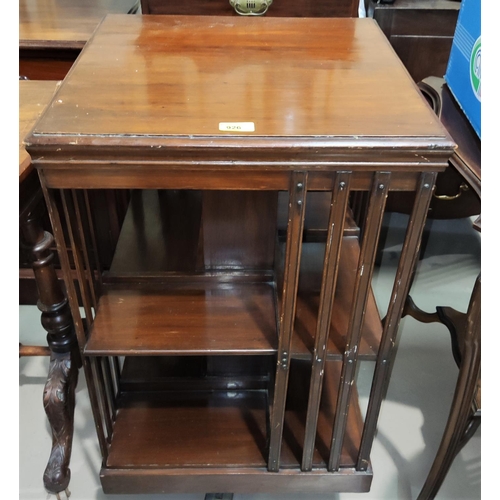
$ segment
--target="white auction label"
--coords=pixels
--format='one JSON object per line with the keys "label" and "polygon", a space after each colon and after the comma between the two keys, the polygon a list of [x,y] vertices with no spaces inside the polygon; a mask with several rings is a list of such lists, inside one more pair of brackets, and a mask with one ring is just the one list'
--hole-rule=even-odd
{"label": "white auction label", "polygon": [[255,132],[255,126],[254,122],[219,122],[219,130],[222,131],[248,132]]}

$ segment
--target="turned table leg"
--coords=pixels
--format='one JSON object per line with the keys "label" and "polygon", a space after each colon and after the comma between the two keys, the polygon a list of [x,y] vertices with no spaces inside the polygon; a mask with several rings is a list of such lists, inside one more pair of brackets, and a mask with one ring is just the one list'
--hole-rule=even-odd
{"label": "turned table leg", "polygon": [[51,249],[53,237],[41,227],[38,214],[33,211],[25,216],[20,225],[21,245],[30,251],[33,260],[32,264],[39,297],[38,307],[41,312],[41,324],[47,332],[47,339],[50,350],[50,364],[48,378],[44,389],[43,404],[52,430],[52,448],[49,460],[43,477],[44,485],[47,491],[57,495],[64,490],[69,497],[68,487],[70,479],[69,465],[72,443],[75,400],[75,390],[77,382],[80,360],[76,338],[68,302],[58,281],[53,264],[54,255]]}

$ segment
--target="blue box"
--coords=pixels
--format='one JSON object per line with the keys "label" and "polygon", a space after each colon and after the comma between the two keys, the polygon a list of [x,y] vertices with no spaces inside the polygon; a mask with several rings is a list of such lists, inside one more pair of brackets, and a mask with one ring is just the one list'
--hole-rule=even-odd
{"label": "blue box", "polygon": [[481,0],[462,0],[446,73],[444,77],[452,93],[480,138],[481,138]]}

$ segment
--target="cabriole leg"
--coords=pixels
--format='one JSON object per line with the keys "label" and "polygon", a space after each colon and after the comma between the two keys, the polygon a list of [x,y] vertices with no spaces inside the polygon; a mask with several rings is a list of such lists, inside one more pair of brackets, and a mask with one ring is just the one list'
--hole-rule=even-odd
{"label": "cabriole leg", "polygon": [[53,241],[52,235],[42,229],[37,215],[30,213],[23,221],[20,228],[21,244],[31,252],[39,299],[38,307],[41,312],[41,324],[47,332],[47,339],[50,350],[50,361],[49,372],[43,395],[43,405],[49,421],[52,433],[52,451],[43,477],[44,485],[48,492],[58,495],[63,490],[69,495],[68,487],[70,479],[69,465],[72,443],[75,400],[75,390],[77,382],[80,359],[71,315],[68,303],[58,281],[53,264],[54,255],[51,249]]}

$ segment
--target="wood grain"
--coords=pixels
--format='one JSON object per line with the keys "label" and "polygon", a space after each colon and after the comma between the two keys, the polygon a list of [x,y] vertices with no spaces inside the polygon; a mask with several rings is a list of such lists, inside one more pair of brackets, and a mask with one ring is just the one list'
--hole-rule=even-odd
{"label": "wood grain", "polygon": [[195,137],[200,136],[235,136],[234,132],[219,132],[219,122],[255,122],[255,134],[235,134],[249,143],[253,137],[355,137],[358,147],[364,146],[364,137],[434,137],[438,143],[446,139],[446,133],[420,95],[375,22],[369,19],[263,18],[259,19],[189,16],[141,16],[109,15],[102,23],[63,85],[49,110],[38,124],[35,135],[64,135],[57,140],[77,145],[85,143],[85,135],[118,137],[118,144],[142,144],[141,136]]}
{"label": "wood grain", "polygon": [[106,465],[111,468],[122,467],[205,467],[230,466],[265,467],[266,417],[266,395],[265,391],[230,392],[192,393],[187,392],[180,394],[157,393],[127,394],[121,399],[114,430],[110,453]]}
{"label": "wood grain", "polygon": [[113,274],[170,271],[195,271],[196,265],[202,206],[201,193],[194,191],[134,190],[122,225],[110,271]]}
{"label": "wood grain", "polygon": [[32,169],[31,163],[31,159],[24,146],[24,139],[33,127],[40,116],[50,101],[59,83],[57,82],[45,82],[21,80],[19,83],[19,183],[23,182],[28,176]]}
{"label": "wood grain", "polygon": [[277,347],[276,323],[273,286],[266,284],[234,284],[198,283],[194,285],[185,284],[169,286],[164,284],[138,287],[109,287],[103,294],[99,302],[98,311],[85,352],[90,355],[175,354],[259,354],[275,352]]}
{"label": "wood grain", "polygon": [[20,48],[35,47],[41,48],[45,47],[72,48],[81,49],[85,44],[103,17],[109,13],[127,13],[133,6],[137,4],[137,0],[67,0],[63,1],[53,0],[19,0],[19,40]]}
{"label": "wood grain", "polygon": [[[164,392],[125,392],[118,402],[119,406],[109,455],[106,466],[110,468],[238,467],[253,468],[264,467],[267,459],[266,428],[267,397],[265,391],[178,391]],[[310,363],[296,360],[292,362],[290,388],[288,393],[282,451],[282,468],[287,469],[297,468],[300,461],[304,434],[310,371]],[[314,458],[314,469],[325,469],[328,458],[329,445],[341,368],[340,362],[327,361]],[[352,467],[355,463],[361,435],[362,421],[358,404],[354,403],[350,411],[345,443],[341,461],[343,467]]]}
{"label": "wood grain", "polygon": [[373,476],[373,472],[362,472],[351,469],[343,469],[334,474],[319,470],[304,473],[295,469],[285,469],[276,474],[261,468],[205,468],[149,469],[101,468],[100,475],[104,494],[142,494],[147,493],[166,494],[197,493],[204,494],[208,491],[230,491],[235,493],[278,494],[282,495],[302,493],[307,499],[312,494],[324,495],[334,492],[369,492]]}
{"label": "wood grain", "polygon": [[205,269],[226,269],[230,270],[245,269],[259,270],[272,268],[274,257],[274,249],[277,219],[277,203],[278,193],[270,191],[235,191],[223,192],[205,190],[203,194],[203,252]]}

